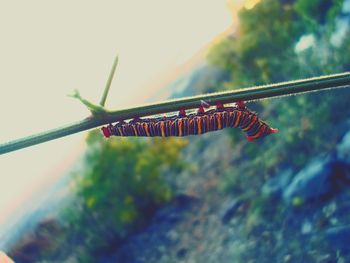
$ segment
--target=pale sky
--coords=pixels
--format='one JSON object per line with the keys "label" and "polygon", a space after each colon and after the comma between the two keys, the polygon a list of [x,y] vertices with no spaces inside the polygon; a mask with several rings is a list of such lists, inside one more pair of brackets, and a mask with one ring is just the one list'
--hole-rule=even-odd
{"label": "pale sky", "polygon": [[[70,123],[85,118],[89,114],[80,103],[65,95],[77,88],[86,97],[98,103],[114,57],[119,54],[119,64],[107,103],[109,108],[130,107],[148,98],[139,98],[137,93],[153,93],[151,82],[161,75],[189,59],[198,50],[231,25],[232,19],[225,0],[204,0],[98,1],[67,0],[55,1],[42,0],[24,1],[0,1],[0,117],[1,123],[0,142],[24,136]],[[86,131],[78,134],[4,155],[0,155],[0,224],[26,200],[41,187],[47,185],[71,164],[83,149]]]}

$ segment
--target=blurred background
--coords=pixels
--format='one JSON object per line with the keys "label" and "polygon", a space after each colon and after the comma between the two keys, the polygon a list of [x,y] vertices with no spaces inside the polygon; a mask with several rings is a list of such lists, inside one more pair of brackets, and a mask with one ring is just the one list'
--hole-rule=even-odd
{"label": "blurred background", "polygon": [[[341,89],[251,102],[247,105],[280,132],[252,143],[246,141],[244,133],[237,129],[184,138],[102,138],[97,129],[8,154],[0,157],[0,248],[17,262],[286,262],[350,262],[350,201],[350,128],[349,109],[350,89]],[[99,101],[114,56],[118,52],[120,59],[106,107],[121,108],[167,99],[350,71],[350,0],[252,0],[164,1],[156,0],[145,3],[110,1],[95,3],[63,1],[50,4],[46,1],[1,2],[0,16],[2,40],[0,44],[1,92],[0,114],[2,122],[0,140],[4,141],[41,131],[84,118],[88,113],[79,103],[65,96],[77,87],[89,99]]]}

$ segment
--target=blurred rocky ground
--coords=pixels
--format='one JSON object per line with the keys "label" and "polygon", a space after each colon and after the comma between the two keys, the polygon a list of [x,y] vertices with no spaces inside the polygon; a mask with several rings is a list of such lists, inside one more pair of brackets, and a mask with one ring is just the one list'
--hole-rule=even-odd
{"label": "blurred rocky ground", "polygon": [[[261,197],[260,203],[265,205],[259,215],[252,206],[254,202],[249,196],[224,195],[220,190],[217,170],[231,162],[239,152],[239,145],[232,151],[225,136],[214,134],[209,136],[209,143],[201,149],[195,164],[196,175],[185,173],[178,176],[178,184],[181,191],[172,203],[159,210],[145,230],[129,238],[118,251],[100,262],[245,262],[349,262],[350,224],[349,226],[350,196],[349,186],[350,180],[350,132],[347,132],[338,143],[335,149],[326,156],[316,156],[300,171],[293,173],[289,170],[283,171],[265,182],[258,191],[257,195]],[[192,157],[198,149],[195,145],[200,142],[195,140],[185,153]],[[219,154],[223,158],[214,158]]]}

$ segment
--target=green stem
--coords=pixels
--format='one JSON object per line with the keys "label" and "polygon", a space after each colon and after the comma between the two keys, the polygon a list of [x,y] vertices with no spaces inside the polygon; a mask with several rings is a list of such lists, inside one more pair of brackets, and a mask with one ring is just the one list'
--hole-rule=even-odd
{"label": "green stem", "polygon": [[105,105],[106,99],[114,76],[116,68],[118,64],[118,56],[116,56],[116,57],[113,64],[107,81],[102,97],[100,101],[100,105],[103,106]]}
{"label": "green stem", "polygon": [[294,81],[285,82],[260,86],[255,87],[209,94],[171,100],[159,103],[140,106],[129,109],[112,111],[107,109],[106,114],[106,119],[114,121],[130,119],[136,117],[142,117],[157,114],[171,112],[179,110],[180,108],[187,109],[192,109],[201,106],[203,100],[204,101],[211,105],[215,106],[217,102],[226,103],[231,103],[239,101],[250,101],[267,98],[285,96],[295,94],[342,87],[350,85],[350,72],[343,73]]}
{"label": "green stem", "polygon": [[246,101],[302,93],[329,89],[346,87],[350,87],[350,72],[338,74],[307,79],[262,86],[245,89],[222,92],[185,98],[147,105],[126,109],[114,111],[106,111],[105,114],[98,115],[94,115],[79,122],[75,123],[59,128],[5,143],[0,146],[0,154],[2,154],[41,143],[93,128],[120,120],[125,120],[137,117],[142,117],[157,114],[176,111],[181,108],[188,109],[199,107],[203,100],[212,105],[218,102],[229,103],[240,101]]}

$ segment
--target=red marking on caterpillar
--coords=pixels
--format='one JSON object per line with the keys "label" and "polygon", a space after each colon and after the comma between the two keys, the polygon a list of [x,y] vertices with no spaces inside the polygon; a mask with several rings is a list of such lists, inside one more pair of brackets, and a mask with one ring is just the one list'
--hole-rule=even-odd
{"label": "red marking on caterpillar", "polygon": [[109,138],[111,135],[110,129],[107,127],[102,127],[101,130],[103,134],[106,138]]}
{"label": "red marking on caterpillar", "polygon": [[180,116],[178,117],[186,117],[186,112],[184,108],[181,108],[178,115]]}
{"label": "red marking on caterpillar", "polygon": [[197,114],[200,115],[204,114],[205,112],[204,108],[202,107],[204,106],[200,106],[197,111]]}
{"label": "red marking on caterpillar", "polygon": [[216,106],[217,110],[224,110],[225,108],[223,104],[224,103],[218,102]]}
{"label": "red marking on caterpillar", "polygon": [[246,107],[245,102],[243,101],[240,101],[236,102],[237,107],[241,109],[245,109]]}

